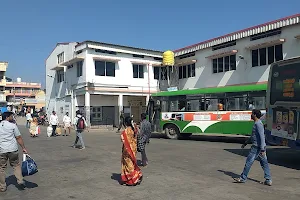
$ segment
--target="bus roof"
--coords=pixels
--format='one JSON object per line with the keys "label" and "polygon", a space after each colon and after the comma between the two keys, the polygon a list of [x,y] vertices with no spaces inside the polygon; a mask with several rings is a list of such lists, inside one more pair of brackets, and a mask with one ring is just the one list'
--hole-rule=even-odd
{"label": "bus roof", "polygon": [[260,91],[267,90],[267,84],[250,84],[248,85],[241,85],[229,86],[210,88],[204,88],[188,90],[169,91],[165,91],[153,94],[151,95],[154,96],[171,96],[188,95],[207,94],[221,93],[240,92]]}

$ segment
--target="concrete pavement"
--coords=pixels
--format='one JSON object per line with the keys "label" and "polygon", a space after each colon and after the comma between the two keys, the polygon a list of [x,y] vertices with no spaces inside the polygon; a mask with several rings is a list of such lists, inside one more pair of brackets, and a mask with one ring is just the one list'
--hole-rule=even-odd
{"label": "concrete pavement", "polygon": [[233,183],[231,176],[238,176],[243,168],[248,149],[241,150],[239,142],[232,139],[223,142],[222,138],[217,141],[195,137],[191,140],[171,140],[156,138],[151,139],[151,143],[147,147],[149,162],[148,168],[143,168],[144,180],[140,186],[133,187],[119,186],[118,181],[120,170],[121,144],[119,134],[112,132],[92,132],[83,134],[87,148],[83,150],[74,149],[70,147],[75,139],[74,133],[68,137],[46,138],[46,128],[42,128],[42,135],[38,138],[30,138],[27,130],[20,124],[20,129],[23,134],[26,145],[31,155],[37,162],[39,169],[38,174],[26,178],[29,188],[24,191],[19,191],[14,187],[15,181],[10,168],[8,175],[8,191],[0,196],[0,200],[30,199],[59,200],[76,199],[80,200],[99,199],[103,200],[122,199],[146,199],[161,200],[189,199],[214,200],[218,199],[231,200],[245,200],[254,199],[258,200],[299,199],[300,193],[299,185],[300,181],[300,153],[281,147],[270,147],[268,153],[274,184],[271,188],[257,183],[263,180],[263,172],[258,162],[253,165],[250,174],[251,179],[245,184],[239,184]]}

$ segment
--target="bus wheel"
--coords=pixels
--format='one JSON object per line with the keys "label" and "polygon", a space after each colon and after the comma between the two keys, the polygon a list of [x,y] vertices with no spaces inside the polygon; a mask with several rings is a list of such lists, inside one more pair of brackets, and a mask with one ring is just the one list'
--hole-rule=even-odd
{"label": "bus wheel", "polygon": [[178,139],[179,131],[178,127],[172,124],[169,124],[165,129],[165,133],[167,138],[170,139]]}
{"label": "bus wheel", "polygon": [[192,133],[181,133],[179,139],[189,139],[191,137]]}

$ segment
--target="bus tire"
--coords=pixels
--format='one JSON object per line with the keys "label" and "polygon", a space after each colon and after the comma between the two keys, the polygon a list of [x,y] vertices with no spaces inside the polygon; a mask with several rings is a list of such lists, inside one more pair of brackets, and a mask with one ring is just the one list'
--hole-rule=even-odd
{"label": "bus tire", "polygon": [[181,133],[179,139],[187,140],[188,139],[192,136],[192,133]]}
{"label": "bus tire", "polygon": [[178,139],[179,134],[179,130],[177,126],[172,124],[168,124],[165,129],[165,134],[168,139]]}

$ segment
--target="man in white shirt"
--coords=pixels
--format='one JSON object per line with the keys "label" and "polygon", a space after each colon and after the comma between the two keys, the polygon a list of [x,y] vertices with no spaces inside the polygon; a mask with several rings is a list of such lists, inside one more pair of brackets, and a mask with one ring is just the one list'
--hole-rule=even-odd
{"label": "man in white shirt", "polygon": [[50,136],[55,137],[56,135],[56,129],[59,122],[58,120],[58,116],[57,116],[55,111],[53,111],[50,117],[50,123],[52,126],[52,135]]}
{"label": "man in white shirt", "polygon": [[[63,136],[68,136],[70,135],[71,127],[71,117],[70,119],[68,111],[64,117],[63,116],[63,121],[65,133]],[[68,133],[67,135],[67,131],[68,129]]]}
{"label": "man in white shirt", "polygon": [[27,119],[26,127],[29,128],[30,128],[30,125],[32,120],[32,116],[30,112],[28,111],[26,115],[26,121]]}
{"label": "man in white shirt", "polygon": [[25,186],[21,170],[21,166],[19,160],[18,144],[22,147],[23,153],[27,153],[24,143],[19,130],[17,126],[13,123],[12,124],[13,118],[13,113],[11,112],[7,112],[3,113],[3,121],[0,122],[0,192],[5,192],[7,188],[7,186],[5,180],[5,171],[7,167],[7,163],[9,162],[9,164],[13,167],[15,176],[16,177],[19,188],[19,189],[24,190]]}

